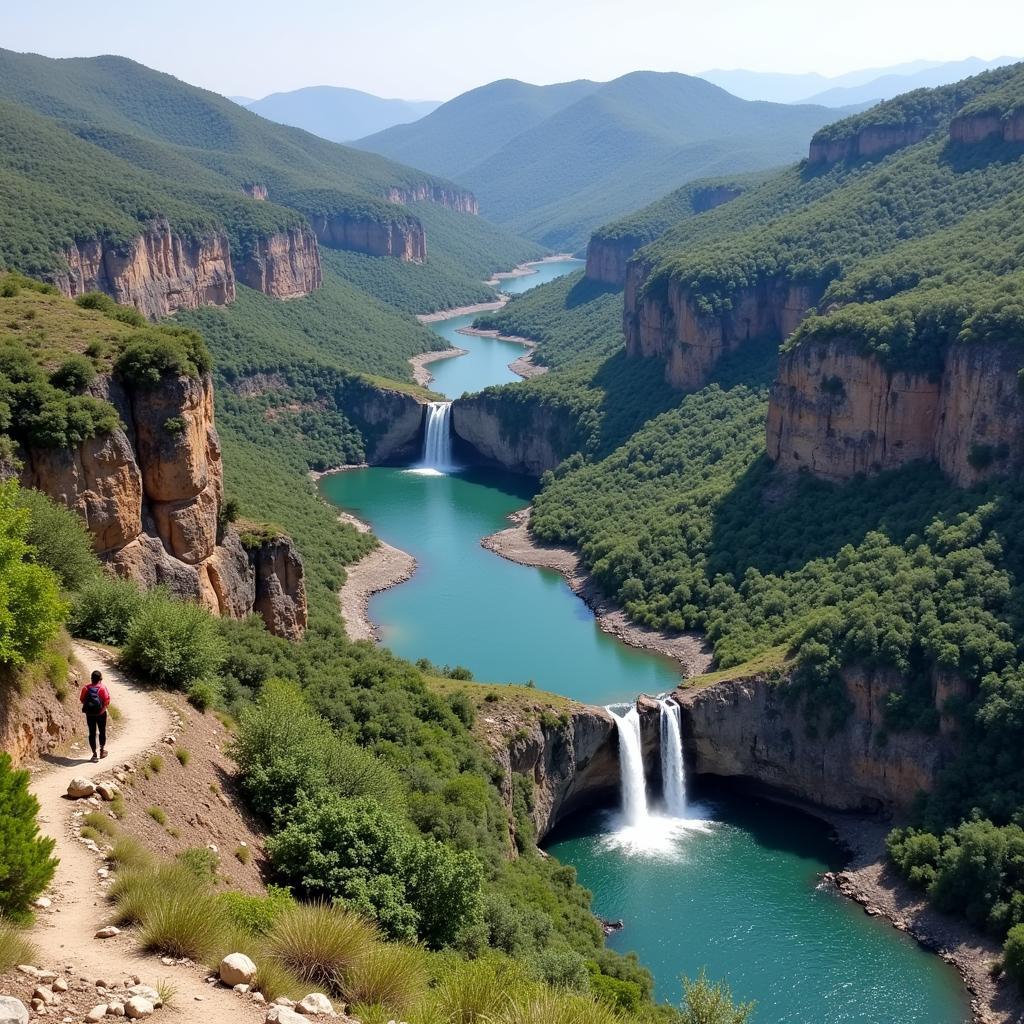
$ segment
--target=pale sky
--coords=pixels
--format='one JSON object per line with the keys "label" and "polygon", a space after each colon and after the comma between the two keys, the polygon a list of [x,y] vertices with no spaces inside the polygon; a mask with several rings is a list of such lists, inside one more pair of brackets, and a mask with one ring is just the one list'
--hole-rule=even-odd
{"label": "pale sky", "polygon": [[495,79],[511,77],[542,84],[579,78],[607,80],[637,69],[694,73],[717,67],[834,74],[917,59],[951,60],[974,56],[988,58],[1024,52],[1024,3],[1016,0],[862,0],[827,3],[822,0],[506,0],[186,0],[93,0],[31,0],[11,6],[2,16],[0,47],[58,57],[118,53],[220,93],[253,96],[321,84],[353,87],[388,97],[441,100]]}

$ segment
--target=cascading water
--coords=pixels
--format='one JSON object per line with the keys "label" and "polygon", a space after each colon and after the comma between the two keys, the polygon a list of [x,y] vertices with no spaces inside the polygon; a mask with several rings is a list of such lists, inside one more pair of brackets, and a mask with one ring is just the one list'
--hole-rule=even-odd
{"label": "cascading water", "polygon": [[452,401],[446,402],[430,402],[427,408],[422,459],[418,468],[420,471],[446,474],[455,471],[452,449],[451,414]]}
{"label": "cascading water", "polygon": [[641,741],[640,720],[637,708],[633,705],[623,716],[613,712],[618,734],[623,821],[626,826],[633,827],[642,825],[648,818],[646,787]]}
{"label": "cascading water", "polygon": [[685,770],[681,736],[681,710],[678,704],[670,699],[663,699],[658,701],[660,706],[660,733],[661,763],[664,800],[668,814],[673,817],[684,818],[687,814],[687,796]]}

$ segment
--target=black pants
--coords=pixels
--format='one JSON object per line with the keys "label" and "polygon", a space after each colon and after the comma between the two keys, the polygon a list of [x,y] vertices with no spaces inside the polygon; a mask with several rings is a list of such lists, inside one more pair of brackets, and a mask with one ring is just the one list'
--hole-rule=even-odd
{"label": "black pants", "polygon": [[87,719],[89,734],[89,742],[93,754],[97,754],[97,729],[99,736],[99,745],[101,749],[106,747],[106,733],[107,715],[105,711],[98,715],[86,715]]}

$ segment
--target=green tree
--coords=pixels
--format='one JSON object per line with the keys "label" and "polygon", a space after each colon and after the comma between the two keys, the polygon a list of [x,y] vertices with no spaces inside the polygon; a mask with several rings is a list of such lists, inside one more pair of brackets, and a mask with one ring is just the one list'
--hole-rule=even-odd
{"label": "green tree", "polygon": [[0,913],[18,917],[26,913],[31,903],[52,879],[58,861],[51,856],[54,848],[54,840],[40,836],[36,819],[39,806],[37,800],[28,790],[28,772],[14,770],[9,755],[0,752]]}
{"label": "green tree", "polygon": [[93,551],[91,539],[79,516],[41,491],[25,488],[19,491],[17,504],[29,512],[26,540],[35,550],[34,561],[51,569],[56,575],[65,591],[77,592],[100,576],[100,564]]}
{"label": "green tree", "polygon": [[684,976],[682,980],[684,991],[684,1001],[682,1007],[681,1024],[745,1024],[750,1018],[755,1007],[754,1003],[735,1004],[729,987],[723,979],[713,984],[707,978],[706,972],[703,968],[695,980]]}
{"label": "green tree", "polygon": [[1019,985],[1024,986],[1024,924],[1018,924],[1011,928],[1008,933],[1003,948],[1003,967],[1007,974]]}

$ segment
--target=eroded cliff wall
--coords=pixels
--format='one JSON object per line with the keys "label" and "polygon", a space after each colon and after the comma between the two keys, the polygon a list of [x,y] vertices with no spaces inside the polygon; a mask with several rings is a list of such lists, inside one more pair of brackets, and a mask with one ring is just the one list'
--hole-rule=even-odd
{"label": "eroded cliff wall", "polygon": [[820,477],[835,480],[896,468],[916,459],[934,460],[953,481],[962,486],[1020,469],[1024,425],[1024,404],[1018,382],[1020,358],[1011,345],[954,344],[937,375],[891,369],[850,341],[805,342],[781,356],[778,379],[772,390],[766,433],[768,455],[784,470],[806,469]]}
{"label": "eroded cliff wall", "polygon": [[423,226],[416,218],[410,217],[400,220],[380,220],[345,214],[311,216],[312,227],[319,242],[330,247],[381,257],[393,257],[405,262],[423,262],[426,258],[426,238]]}
{"label": "eroded cliff wall", "polygon": [[311,228],[305,226],[276,233],[256,241],[252,251],[237,264],[237,279],[249,287],[278,299],[291,299],[306,296],[321,286],[322,276],[318,244]]}
{"label": "eroded cliff wall", "polygon": [[437,185],[429,185],[424,183],[416,186],[397,186],[389,189],[388,196],[389,201],[405,205],[416,202],[431,202],[459,212],[476,215],[480,212],[477,198],[470,192],[466,190],[449,188]]}

